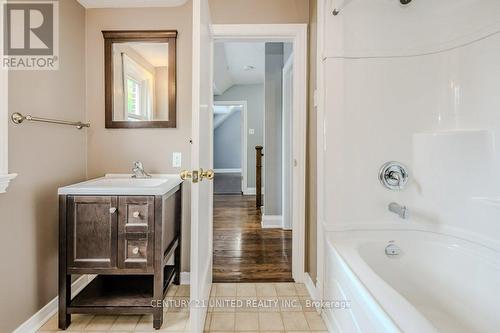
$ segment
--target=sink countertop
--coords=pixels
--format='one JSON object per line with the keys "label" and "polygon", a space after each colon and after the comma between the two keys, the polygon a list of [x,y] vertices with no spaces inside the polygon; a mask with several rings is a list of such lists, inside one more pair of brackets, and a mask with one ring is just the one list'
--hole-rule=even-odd
{"label": "sink countertop", "polygon": [[132,178],[132,174],[107,174],[103,177],[98,178],[75,184],[59,188],[58,195],[162,195],[167,193],[182,182],[181,178],[175,174],[155,174],[150,178]]}

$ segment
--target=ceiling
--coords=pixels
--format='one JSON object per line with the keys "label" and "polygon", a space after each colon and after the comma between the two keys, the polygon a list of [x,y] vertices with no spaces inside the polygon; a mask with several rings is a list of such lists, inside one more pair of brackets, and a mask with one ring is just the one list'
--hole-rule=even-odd
{"label": "ceiling", "polygon": [[225,42],[215,44],[214,55],[214,92],[217,96],[222,94],[233,85],[244,84],[257,84],[264,83],[265,77],[265,42]]}
{"label": "ceiling", "polygon": [[180,6],[187,2],[187,0],[77,0],[81,5],[86,8],[126,8],[151,7],[173,7]]}
{"label": "ceiling", "polygon": [[128,45],[132,48],[151,64],[154,67],[168,67],[168,43],[131,43]]}

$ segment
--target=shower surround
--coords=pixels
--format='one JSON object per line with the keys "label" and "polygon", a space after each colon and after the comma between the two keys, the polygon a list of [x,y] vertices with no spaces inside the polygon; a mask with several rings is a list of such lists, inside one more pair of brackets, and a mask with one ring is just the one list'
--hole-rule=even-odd
{"label": "shower surround", "polygon": [[[346,231],[384,230],[385,242],[405,237],[401,230],[429,233],[423,238],[442,236],[446,245],[450,255],[467,269],[467,252],[457,244],[463,241],[472,246],[478,246],[474,253],[489,258],[477,272],[476,278],[486,281],[499,270],[500,243],[500,173],[499,148],[500,141],[500,2],[492,0],[415,0],[404,6],[393,0],[354,0],[347,2],[338,15],[332,15],[334,8],[342,7],[343,0],[325,1],[325,60],[325,83],[323,170],[328,170],[328,181],[323,186],[323,227],[325,231],[325,299],[334,295],[327,292],[334,287],[349,288],[340,282],[342,273],[331,268],[332,260],[341,260],[348,270],[353,269],[349,257],[342,256],[336,236]],[[391,191],[381,186],[377,176],[378,169],[387,161],[399,161],[409,168],[410,180],[404,190]],[[463,273],[459,270],[445,270],[439,265],[433,265],[432,273],[453,283]],[[410,218],[404,220],[388,211],[387,207],[393,201],[408,207]],[[404,260],[409,250],[402,245],[402,255],[397,258],[386,258],[383,244],[376,249],[386,260]],[[413,269],[426,260],[434,260],[433,256],[415,256],[407,269]],[[342,310],[327,311],[331,322],[341,317]],[[499,292],[497,285],[485,283],[482,287],[492,293]],[[423,311],[413,304],[419,313],[436,327],[429,316],[430,311]],[[384,284],[399,292],[393,282],[385,280]],[[390,319],[394,314],[387,308],[381,307]],[[407,289],[413,284],[403,276],[402,282],[407,281]],[[439,287],[428,284],[429,292]],[[476,321],[484,319],[478,310]],[[352,313],[351,320],[363,320]],[[403,299],[412,302],[404,293],[400,293]],[[352,274],[352,279],[366,277]],[[382,273],[366,270],[378,276]],[[448,332],[441,326],[438,331]],[[476,293],[476,301],[482,293]]]}

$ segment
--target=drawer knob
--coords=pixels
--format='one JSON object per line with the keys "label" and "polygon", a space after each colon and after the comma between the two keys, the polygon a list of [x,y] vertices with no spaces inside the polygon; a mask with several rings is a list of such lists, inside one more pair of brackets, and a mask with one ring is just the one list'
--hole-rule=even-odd
{"label": "drawer knob", "polygon": [[134,218],[139,218],[140,217],[140,213],[137,211],[132,214]]}
{"label": "drawer knob", "polygon": [[133,254],[137,255],[139,252],[139,247],[135,247],[132,251]]}
{"label": "drawer knob", "polygon": [[117,208],[115,207],[111,207],[109,210],[110,214],[114,214],[117,210]]}

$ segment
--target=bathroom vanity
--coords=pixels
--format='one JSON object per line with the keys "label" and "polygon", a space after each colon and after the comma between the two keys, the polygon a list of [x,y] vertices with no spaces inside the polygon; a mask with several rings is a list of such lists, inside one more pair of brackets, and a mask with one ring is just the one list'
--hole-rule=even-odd
{"label": "bathroom vanity", "polygon": [[[162,301],[170,283],[179,284],[180,271],[181,209],[181,192],[182,180],[177,175],[155,175],[150,178],[139,179],[128,175],[108,175],[101,178],[61,188],[59,192],[59,329],[65,329],[71,324],[71,314],[83,313],[102,314],[153,314],[153,327],[159,329],[163,322],[163,310]],[[71,288],[72,276],[83,274],[97,275],[94,279],[73,298]]]}

